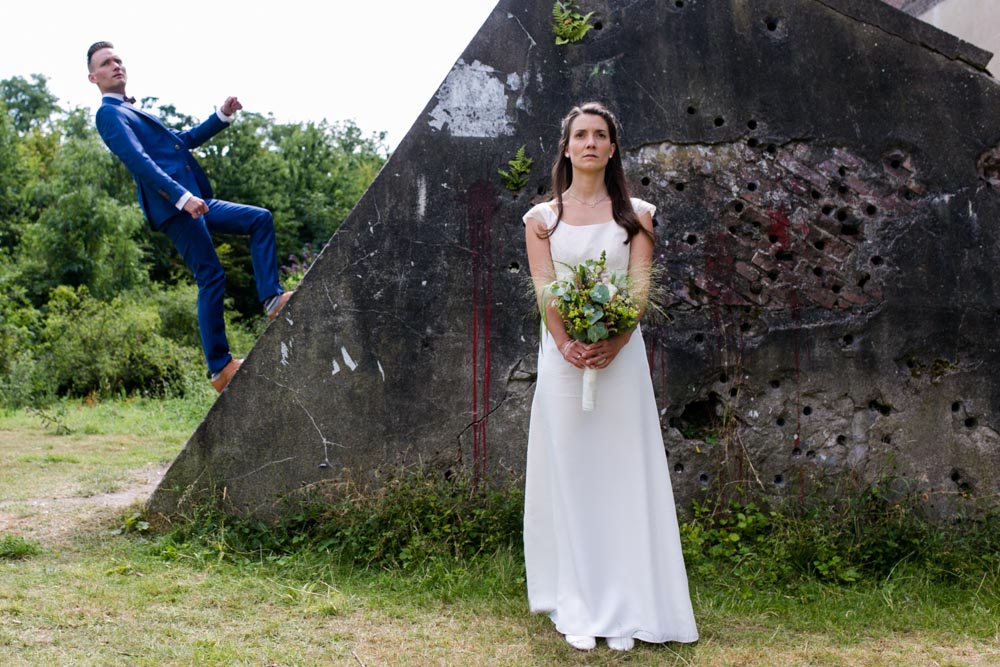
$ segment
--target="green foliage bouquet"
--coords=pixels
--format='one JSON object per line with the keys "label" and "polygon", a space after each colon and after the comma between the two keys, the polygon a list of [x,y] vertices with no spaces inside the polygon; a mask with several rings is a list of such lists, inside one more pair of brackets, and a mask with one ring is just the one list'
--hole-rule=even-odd
{"label": "green foliage bouquet", "polygon": [[[545,288],[550,298],[548,303],[556,308],[570,337],[586,343],[594,343],[631,330],[638,322],[640,310],[629,288],[629,278],[626,271],[609,271],[606,266],[606,252],[602,252],[598,260],[587,260],[575,268],[568,277],[551,283]],[[593,410],[596,394],[596,369],[586,368],[584,372],[582,406],[585,411]]]}

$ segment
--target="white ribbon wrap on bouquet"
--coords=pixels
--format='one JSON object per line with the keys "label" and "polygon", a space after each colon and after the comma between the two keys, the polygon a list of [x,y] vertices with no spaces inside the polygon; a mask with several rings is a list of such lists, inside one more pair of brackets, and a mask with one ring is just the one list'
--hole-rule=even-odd
{"label": "white ribbon wrap on bouquet", "polygon": [[593,411],[596,400],[596,386],[598,370],[590,367],[583,369],[582,396],[582,411]]}

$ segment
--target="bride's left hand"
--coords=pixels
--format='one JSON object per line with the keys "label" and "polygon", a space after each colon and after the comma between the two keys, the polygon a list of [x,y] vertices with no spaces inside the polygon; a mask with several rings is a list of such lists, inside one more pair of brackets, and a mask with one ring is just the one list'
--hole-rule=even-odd
{"label": "bride's left hand", "polygon": [[615,359],[617,355],[625,345],[630,337],[630,333],[624,333],[586,346],[582,356],[583,363],[589,368],[600,369],[606,368]]}

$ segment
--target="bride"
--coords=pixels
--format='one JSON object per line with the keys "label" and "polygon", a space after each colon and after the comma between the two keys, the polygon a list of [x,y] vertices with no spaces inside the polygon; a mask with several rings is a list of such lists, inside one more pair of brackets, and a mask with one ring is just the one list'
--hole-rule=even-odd
{"label": "bride", "polygon": [[[552,170],[553,200],[534,207],[524,215],[527,253],[544,320],[528,442],[524,526],[524,546],[530,611],[548,614],[568,643],[579,650],[593,650],[598,637],[605,638],[610,649],[631,650],[636,639],[648,642],[695,642],[698,636],[690,600],[664,446],[640,327],[590,345],[570,338],[555,307],[544,302],[545,286],[568,275],[577,265],[606,253],[608,270],[628,271],[631,290],[643,300],[653,254],[653,204],[629,197],[617,141],[618,130],[614,116],[602,104],[592,102],[573,108],[563,120],[558,156]],[[597,369],[595,408],[586,412],[581,407],[582,373],[587,369]]]}

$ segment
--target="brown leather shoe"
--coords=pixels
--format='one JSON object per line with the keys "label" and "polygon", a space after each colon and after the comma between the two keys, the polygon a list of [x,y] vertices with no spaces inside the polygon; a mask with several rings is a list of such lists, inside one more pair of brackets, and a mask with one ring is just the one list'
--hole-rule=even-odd
{"label": "brown leather shoe", "polygon": [[274,310],[268,314],[268,320],[273,321],[294,293],[294,291],[287,292],[284,292],[280,295],[278,303]]}
{"label": "brown leather shoe", "polygon": [[219,394],[227,387],[233,376],[243,363],[242,359],[231,358],[230,362],[226,365],[215,379],[211,380],[213,386]]}

